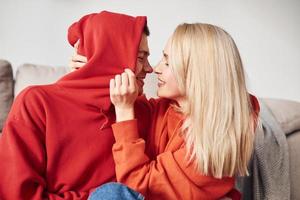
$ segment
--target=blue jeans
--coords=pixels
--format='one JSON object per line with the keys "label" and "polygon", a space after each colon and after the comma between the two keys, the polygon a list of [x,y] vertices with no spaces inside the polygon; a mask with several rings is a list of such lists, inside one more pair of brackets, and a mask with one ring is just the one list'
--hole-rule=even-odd
{"label": "blue jeans", "polygon": [[111,182],[112,183],[107,183],[100,186],[93,192],[90,195],[88,199],[89,200],[144,200],[144,199],[143,195],[131,189],[124,185],[119,183]]}

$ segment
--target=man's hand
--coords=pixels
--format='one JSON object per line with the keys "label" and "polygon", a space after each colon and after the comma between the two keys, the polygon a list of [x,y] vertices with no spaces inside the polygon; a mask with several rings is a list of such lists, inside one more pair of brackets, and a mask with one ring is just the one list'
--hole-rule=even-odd
{"label": "man's hand", "polygon": [[87,58],[84,56],[80,55],[77,53],[79,44],[79,40],[75,43],[74,48],[75,52],[74,53],[70,60],[69,65],[70,69],[71,67],[71,72],[76,70],[80,68],[86,64],[87,62]]}
{"label": "man's hand", "polygon": [[117,122],[134,119],[134,103],[138,95],[138,86],[137,86],[135,74],[129,69],[125,69],[125,72],[120,75],[116,75],[115,78],[110,80],[110,98],[115,107],[116,116],[116,120]]}

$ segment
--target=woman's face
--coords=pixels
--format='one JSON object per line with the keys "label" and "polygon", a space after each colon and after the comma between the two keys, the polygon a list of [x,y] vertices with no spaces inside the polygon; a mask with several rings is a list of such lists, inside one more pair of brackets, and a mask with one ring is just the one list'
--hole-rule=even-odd
{"label": "woman's face", "polygon": [[178,84],[176,80],[175,75],[172,69],[170,65],[169,67],[169,60],[171,42],[171,38],[170,37],[163,51],[163,56],[161,60],[158,64],[154,69],[154,71],[157,75],[158,80],[158,84],[157,95],[160,97],[171,99],[178,101],[182,96],[179,90]]}

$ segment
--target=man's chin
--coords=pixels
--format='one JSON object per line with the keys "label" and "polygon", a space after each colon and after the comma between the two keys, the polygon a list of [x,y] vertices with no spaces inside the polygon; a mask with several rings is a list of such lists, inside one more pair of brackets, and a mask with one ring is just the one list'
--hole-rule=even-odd
{"label": "man's chin", "polygon": [[138,96],[143,95],[144,90],[143,92],[143,90],[144,82],[140,80],[138,80],[137,83],[138,91],[138,95],[140,95]]}
{"label": "man's chin", "polygon": [[138,96],[144,95],[143,94],[143,90],[141,89],[140,88],[138,92]]}

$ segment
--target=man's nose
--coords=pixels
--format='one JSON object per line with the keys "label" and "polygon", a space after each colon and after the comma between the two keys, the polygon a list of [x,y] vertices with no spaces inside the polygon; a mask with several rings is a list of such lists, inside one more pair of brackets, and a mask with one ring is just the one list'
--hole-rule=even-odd
{"label": "man's nose", "polygon": [[145,71],[148,73],[152,73],[153,71],[153,69],[148,60],[147,59],[145,66]]}

